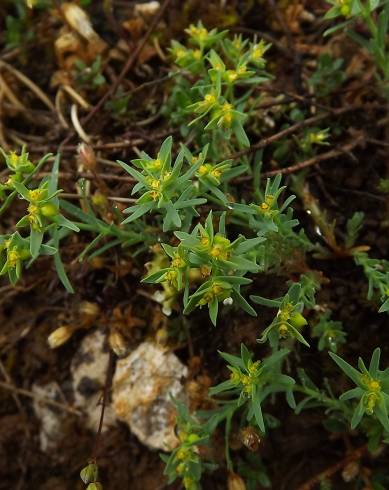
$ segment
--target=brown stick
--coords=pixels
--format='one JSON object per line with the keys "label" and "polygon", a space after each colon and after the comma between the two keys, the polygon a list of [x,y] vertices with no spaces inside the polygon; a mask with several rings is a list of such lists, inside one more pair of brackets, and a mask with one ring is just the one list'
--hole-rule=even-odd
{"label": "brown stick", "polygon": [[58,408],[71,414],[81,416],[82,412],[79,410],[48,398],[24,389],[15,387],[11,384],[4,382],[0,382],[0,388],[2,388],[13,392],[14,393],[34,399],[36,399],[48,405]]}
{"label": "brown stick", "polygon": [[300,122],[296,123],[289,127],[269,137],[265,138],[254,144],[248,148],[235,153],[227,157],[226,159],[236,159],[246,155],[252,153],[257,150],[264,148],[270,144],[299,130],[312,125],[325,119],[332,116],[338,116],[348,112],[360,109],[363,106],[359,105],[353,105],[355,106],[341,107],[343,108],[334,109],[328,113],[317,115]]}
{"label": "brown stick", "polygon": [[352,142],[345,145],[338,149],[331,150],[327,152],[320,154],[291,166],[279,169],[265,172],[261,175],[264,177],[270,177],[279,174],[290,174],[318,163],[324,161],[334,158],[349,152],[356,147],[362,143],[363,139],[358,137],[356,140]]}
{"label": "brown stick", "polygon": [[109,393],[112,380],[114,364],[114,355],[112,349],[109,352],[109,358],[106,372],[106,376],[103,394],[102,407],[100,417],[98,430],[96,435],[93,449],[91,459],[94,463],[97,459],[98,450],[100,445],[102,431],[104,419],[105,410],[108,400],[108,393]]}
{"label": "brown stick", "polygon": [[356,449],[349,454],[341,461],[331,466],[322,472],[316,475],[302,485],[296,490],[311,490],[315,485],[320,483],[320,481],[333,475],[343,468],[351,462],[361,459],[361,458],[367,450],[367,445],[365,445]]}
{"label": "brown stick", "polygon": [[[124,78],[136,61],[139,55],[146,44],[150,36],[161,19],[171,0],[165,0],[163,4],[151,22],[147,31],[132,53],[129,57],[125,65],[117,78],[110,88],[88,114],[83,118],[81,122],[84,127],[92,118],[94,118],[99,111],[110,97],[114,95]],[[72,135],[71,133],[60,145],[60,149],[71,139]]]}

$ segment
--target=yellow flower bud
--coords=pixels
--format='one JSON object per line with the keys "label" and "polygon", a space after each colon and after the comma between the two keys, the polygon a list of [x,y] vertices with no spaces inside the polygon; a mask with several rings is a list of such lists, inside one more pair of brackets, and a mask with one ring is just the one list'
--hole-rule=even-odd
{"label": "yellow flower bud", "polygon": [[301,313],[295,313],[289,320],[292,326],[296,328],[300,328],[306,325],[307,323],[307,321]]}
{"label": "yellow flower bud", "polygon": [[41,214],[44,216],[49,218],[57,215],[58,213],[58,209],[55,205],[51,203],[46,203],[48,204],[44,204],[40,209]]}

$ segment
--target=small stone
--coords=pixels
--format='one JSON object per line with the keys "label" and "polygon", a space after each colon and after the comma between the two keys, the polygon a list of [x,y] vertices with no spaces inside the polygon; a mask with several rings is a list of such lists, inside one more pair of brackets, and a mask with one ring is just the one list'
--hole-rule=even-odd
{"label": "small stone", "polygon": [[118,361],[113,381],[112,396],[114,410],[117,416],[125,422],[142,443],[152,449],[168,450],[177,446],[178,442],[174,432],[176,417],[176,412],[171,397],[184,401],[186,397],[182,382],[188,373],[188,369],[179,360],[175,354],[169,352],[161,346],[148,342],[143,342],[128,356]]}
{"label": "small stone", "polygon": [[[77,352],[73,357],[70,370],[72,376],[74,396],[74,406],[81,409],[86,413],[86,426],[91,430],[96,432],[98,428],[101,412],[101,402],[106,376],[109,359],[109,352],[105,345],[105,337],[103,333],[97,330],[85,337],[82,341]],[[116,424],[115,417],[111,407],[106,405],[103,426],[103,432]]]}
{"label": "small stone", "polygon": [[136,14],[141,15],[147,17],[155,15],[158,10],[159,10],[160,6],[160,2],[153,0],[155,1],[151,1],[144,3],[140,3],[136,4],[134,10]]}
{"label": "small stone", "polygon": [[32,387],[32,392],[37,395],[34,399],[33,408],[36,416],[40,423],[40,429],[39,436],[40,448],[43,452],[47,453],[57,449],[59,441],[62,436],[62,427],[65,413],[48,404],[40,400],[40,398],[49,399],[55,401],[61,401],[61,391],[58,383],[52,382],[42,385],[34,384]]}

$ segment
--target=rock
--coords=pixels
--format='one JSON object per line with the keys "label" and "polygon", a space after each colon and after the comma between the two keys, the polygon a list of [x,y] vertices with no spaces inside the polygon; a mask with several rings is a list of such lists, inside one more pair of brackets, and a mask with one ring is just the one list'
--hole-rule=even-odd
{"label": "rock", "polygon": [[33,408],[36,416],[40,422],[40,434],[39,432],[40,449],[46,453],[50,452],[56,449],[59,441],[62,436],[61,428],[65,414],[64,412],[40,400],[40,398],[49,399],[55,401],[62,401],[60,388],[57,382],[51,382],[43,385],[36,384],[32,385],[32,392],[38,396],[34,399]]}
{"label": "rock", "polygon": [[141,15],[147,17],[151,17],[156,14],[160,7],[160,3],[161,2],[153,0],[155,1],[151,1],[144,3],[139,3],[135,5],[134,10],[134,11],[137,15]]}
{"label": "rock", "polygon": [[[105,345],[105,337],[102,332],[97,330],[86,336],[82,341],[78,350],[72,359],[71,368],[72,381],[74,393],[74,406],[83,410],[86,414],[86,426],[90,429],[96,432],[98,428],[101,412],[101,402],[109,359],[109,353],[108,349]],[[103,432],[116,424],[115,416],[111,407],[107,405],[105,410],[103,426]]]}
{"label": "rock", "polygon": [[176,413],[170,396],[182,400],[186,399],[182,381],[188,375],[188,369],[179,360],[175,354],[169,352],[161,346],[148,342],[143,342],[130,355],[118,361],[113,381],[112,397],[114,410],[118,418],[126,422],[130,429],[142,443],[152,449],[158,449],[167,450],[176,447],[178,442],[174,432]]}

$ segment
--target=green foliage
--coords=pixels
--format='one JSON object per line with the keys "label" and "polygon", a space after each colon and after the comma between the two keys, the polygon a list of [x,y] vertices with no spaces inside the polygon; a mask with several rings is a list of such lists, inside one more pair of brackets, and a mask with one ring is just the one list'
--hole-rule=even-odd
{"label": "green foliage", "polygon": [[271,481],[269,477],[265,466],[261,460],[256,454],[249,453],[245,455],[245,459],[240,460],[238,464],[238,472],[244,479],[247,490],[256,490],[258,487],[258,485],[265,488],[271,488]]}
{"label": "green foliage", "polygon": [[367,297],[370,301],[373,297],[376,292],[382,304],[378,312],[389,312],[389,262],[383,259],[376,259],[370,258],[367,253],[358,252],[354,254],[354,259],[357,265],[361,266],[368,281],[368,292]]}
{"label": "green foliage", "polygon": [[[0,200],[4,200],[9,191],[15,190],[14,183],[22,183],[26,177],[30,176],[36,169],[34,164],[29,160],[29,156],[24,146],[20,155],[13,151],[9,153],[4,152],[4,150],[0,148],[0,152],[3,156],[6,165],[10,171],[6,183],[0,183]],[[50,154],[43,159],[46,160]]]}
{"label": "green foliage", "polygon": [[183,487],[187,490],[196,490],[200,488],[200,481],[202,474],[205,469],[213,469],[215,465],[204,463],[199,454],[199,447],[209,444],[209,435],[206,427],[189,414],[188,410],[181,402],[176,402],[177,416],[177,421],[176,426],[179,445],[171,452],[169,456],[163,455],[161,456],[166,464],[164,474],[167,475],[169,484],[173,482],[178,478],[182,480]]}
{"label": "green foliage", "polygon": [[[43,178],[37,187],[27,187],[28,183],[41,166],[46,162],[50,155],[46,155],[36,166],[28,160],[28,155],[23,148],[20,156],[13,152],[7,155],[3,150],[2,153],[9,169],[13,172],[7,180],[7,190],[14,189],[7,197],[0,209],[0,214],[6,210],[16,196],[28,202],[27,214],[16,223],[17,228],[29,227],[29,233],[28,237],[22,237],[17,231],[4,235],[0,235],[0,275],[8,274],[9,280],[14,284],[20,279],[23,263],[30,259],[30,263],[42,255],[53,255],[59,278],[69,292],[72,292],[72,288],[67,277],[60,258],[58,246],[60,238],[65,237],[69,230],[78,232],[79,228],[60,213],[58,196],[61,192],[58,188],[59,155],[55,158],[51,174],[47,177]],[[43,242],[45,235],[49,237],[49,241],[45,245]]]}
{"label": "green foliage", "polygon": [[[171,119],[174,124],[179,125],[183,136],[192,128],[201,144],[210,143],[211,156],[221,155],[221,147],[227,151],[234,146],[245,147],[250,145],[244,126],[255,109],[256,99],[253,95],[257,85],[269,79],[269,75],[266,73],[264,55],[270,46],[262,41],[249,43],[240,36],[229,39],[225,31],[219,32],[215,29],[208,31],[200,22],[197,26],[192,25],[186,30],[189,45],[185,46],[176,41],[172,42],[171,53],[179,70],[177,74],[173,74],[175,84],[169,101],[163,111]],[[188,117],[191,113],[192,119],[188,127]],[[240,90],[244,89],[243,96]]]}
{"label": "green foliage", "polygon": [[286,393],[286,397],[290,406],[294,409],[295,405],[293,394],[293,385],[295,381],[289,376],[282,374],[281,369],[284,358],[288,355],[289,349],[283,349],[274,352],[262,361],[253,361],[252,356],[247,349],[242,343],[240,357],[221,352],[219,353],[228,364],[227,367],[231,372],[230,379],[210,389],[210,394],[213,396],[222,394],[231,397],[237,408],[242,407],[246,408],[246,417],[248,422],[257,425],[261,431],[265,432],[265,424],[261,406],[265,399],[275,393],[282,392]]}
{"label": "green foliage", "polygon": [[307,323],[307,321],[302,314],[303,306],[301,291],[301,285],[298,283],[294,283],[290,287],[287,293],[282,298],[271,300],[258,296],[251,296],[251,300],[258,304],[270,307],[277,307],[278,311],[273,321],[263,332],[258,342],[265,342],[267,339],[273,346],[278,344],[279,339],[284,339],[288,337],[293,337],[303,344],[309,347],[308,343],[303,336],[300,331]]}
{"label": "green foliage", "polygon": [[318,57],[318,63],[315,71],[308,80],[308,83],[317,97],[326,97],[332,93],[342,84],[346,77],[345,73],[342,69],[343,65],[343,59],[334,59],[328,54],[324,54]]}
{"label": "green foliage", "polygon": [[172,138],[168,137],[163,144],[155,160],[142,152],[142,158],[131,161],[135,166],[141,169],[141,172],[123,162],[118,163],[138,182],[132,190],[132,194],[142,193],[141,197],[137,200],[137,204],[124,210],[131,215],[124,220],[123,224],[132,222],[148,212],[155,211],[163,214],[163,231],[180,228],[182,224],[180,213],[185,214],[184,222],[188,225],[193,216],[198,216],[194,206],[206,203],[206,198],[196,198],[196,189],[191,179],[204,161],[205,154],[186,171],[182,171],[185,152],[181,150],[173,165],[171,152],[172,146]]}
{"label": "green foliage", "polygon": [[75,71],[74,76],[75,82],[80,88],[84,88],[92,90],[95,90],[102,86],[106,84],[106,80],[102,72],[102,63],[101,56],[97,56],[96,58],[90,66],[86,65],[82,60],[76,60],[74,64]]}
{"label": "green foliage", "polygon": [[[162,245],[165,252],[170,259],[170,266],[144,277],[143,282],[155,283],[166,282],[178,291],[184,290],[184,313],[188,314],[196,308],[207,305],[212,323],[216,325],[219,303],[230,304],[235,302],[249,314],[255,315],[255,312],[240,293],[240,286],[249,284],[251,280],[244,277],[247,272],[257,272],[259,268],[255,261],[250,258],[250,251],[262,241],[262,237],[247,239],[242,235],[232,242],[226,237],[225,226],[225,213],[220,218],[218,231],[215,233],[213,222],[213,216],[211,211],[206,220],[204,226],[200,224],[196,225],[190,234],[185,232],[174,232],[175,236],[181,241],[175,248],[167,244]],[[194,293],[190,295],[191,278],[204,281]]]}
{"label": "green foliage", "polygon": [[330,320],[331,313],[332,312],[328,311],[320,316],[319,321],[313,328],[312,333],[313,337],[317,337],[319,339],[318,344],[318,348],[320,351],[325,350],[329,350],[336,353],[340,345],[344,344],[346,341],[346,332],[344,332],[342,322]]}
{"label": "green foliage", "polygon": [[346,228],[345,246],[350,250],[355,244],[360,232],[363,225],[364,213],[360,212],[355,212],[351,218],[347,221]]}
{"label": "green foliage", "polygon": [[31,41],[34,37],[34,33],[29,18],[29,12],[25,0],[15,0],[13,6],[15,11],[14,15],[7,15],[5,19],[5,36],[6,46],[11,49],[12,48],[20,47],[25,43]]}
{"label": "green foliage", "polygon": [[356,399],[358,403],[354,411],[351,421],[351,429],[356,428],[361,421],[364,414],[377,418],[387,432],[389,432],[389,419],[388,415],[389,397],[389,370],[382,371],[379,369],[380,353],[380,348],[376,348],[373,353],[367,369],[363,361],[360,357],[358,363],[359,370],[356,369],[334,353],[329,353],[334,361],[353,382],[357,387],[350,390],[341,395],[340,400],[345,401]]}
{"label": "green foliage", "polygon": [[[185,137],[186,143],[174,148],[172,137],[165,138],[155,158],[136,150],[139,157],[129,163],[117,162],[130,176],[134,204],[124,210],[125,218],[117,206],[105,206],[109,213],[104,214],[97,200],[88,196],[84,181],[77,182],[81,207],[62,199],[58,186],[59,154],[55,159],[50,175],[38,181],[35,176],[52,155],[47,155],[35,165],[23,147],[21,154],[1,152],[6,166],[6,181],[0,185],[1,216],[18,196],[25,214],[0,237],[0,274],[15,284],[26,268],[41,256],[52,255],[59,278],[69,292],[73,291],[60,256],[60,241],[79,229],[93,237],[77,257],[79,261],[96,258],[117,246],[132,257],[141,255],[143,264],[152,256],[142,283],[158,285],[162,290],[152,290],[151,296],[156,302],[159,294],[165,315],[180,310],[177,300],[182,297],[182,313],[197,319],[197,310],[206,308],[213,326],[220,320],[229,328],[228,314],[239,309],[239,323],[257,326],[246,314],[256,318],[257,313],[245,298],[258,305],[276,309],[272,320],[258,319],[258,339],[251,338],[261,360],[242,343],[239,356],[220,351],[230,373],[229,378],[212,387],[206,400],[211,408],[194,413],[177,401],[177,425],[178,447],[163,457],[169,484],[180,479],[185,489],[198,490],[203,472],[215,466],[205,461],[206,449],[220,425],[224,424],[226,465],[229,471],[234,472],[229,450],[231,431],[248,423],[263,434],[280,422],[266,410],[283,393],[290,407],[298,414],[307,408],[324,409],[323,425],[330,431],[345,431],[348,423],[365,435],[370,449],[389,440],[388,400],[389,370],[379,370],[380,349],[375,349],[368,370],[360,359],[357,371],[336,354],[347,345],[347,333],[341,322],[332,320],[326,303],[317,303],[316,292],[327,283],[322,273],[312,269],[309,252],[323,250],[307,237],[292,209],[295,196],[287,193],[280,174],[261,183],[262,152],[248,152],[250,134],[258,135],[258,87],[270,79],[264,58],[269,46],[262,41],[249,42],[238,35],[230,39],[226,31],[208,30],[200,23],[187,29],[188,39],[186,45],[173,40],[171,50],[177,69],[171,75],[171,95],[162,111]],[[381,302],[380,312],[389,311],[389,261],[370,258],[364,251],[369,247],[355,246],[363,224],[364,213],[357,212],[347,221],[344,246],[337,245],[335,226],[312,198],[311,207],[305,206],[319,225],[327,244],[344,259],[352,257],[363,270],[369,284],[368,299],[378,297]],[[383,78],[388,77],[385,33],[388,27],[389,3],[334,0],[326,18],[346,17],[346,26],[357,20],[366,22],[372,37],[368,42],[350,30],[350,36],[368,48],[375,58]],[[337,399],[327,378],[314,383],[303,368],[295,365],[307,353],[309,333],[317,340],[318,351],[327,351],[338,367],[346,373],[357,386]],[[329,145],[332,128],[303,127],[298,136],[278,141],[273,158],[289,161],[291,151],[301,159],[313,157],[320,147]],[[308,82],[317,98],[326,97],[344,82],[343,61],[323,55]],[[272,486],[261,459],[242,452],[236,456],[238,473],[246,479],[247,489]],[[105,84],[101,59],[97,58],[92,65],[76,64],[75,81],[81,89],[96,90]],[[127,116],[130,95],[120,92],[106,105],[117,121]],[[91,461],[81,472],[81,478],[89,490],[101,489],[96,463]],[[273,299],[263,298],[260,283],[276,274],[282,285]],[[288,122],[304,121],[305,115],[295,104],[280,113]],[[185,318],[177,316],[174,327],[180,342],[187,337]],[[299,197],[306,200],[305,173],[294,179]],[[313,318],[311,331],[307,333],[307,318]],[[312,258],[331,258],[324,254]]]}
{"label": "green foliage", "polygon": [[[387,85],[389,78],[389,53],[386,40],[389,27],[389,3],[385,0],[331,0],[330,3],[334,6],[325,14],[325,19],[332,19],[343,16],[347,19],[334,27],[327,30],[325,34],[329,34],[339,29],[345,28],[348,35],[357,43],[371,54],[377,67],[377,75],[385,84],[383,89],[387,97],[389,93]],[[369,34],[368,38],[355,31],[347,27],[356,21],[362,21]],[[375,11],[379,9],[377,16]]]}
{"label": "green foliage", "polygon": [[239,203],[231,203],[230,205],[237,216],[241,215],[248,220],[248,227],[260,236],[266,236],[266,241],[263,245],[257,248],[257,260],[263,270],[268,270],[280,268],[280,266],[293,257],[312,248],[312,245],[305,235],[304,230],[294,231],[299,224],[298,220],[293,218],[293,210],[289,206],[295,198],[294,194],[290,196],[282,203],[279,203],[280,196],[287,187],[281,185],[281,175],[277,175],[274,179],[267,179],[265,190],[258,189],[255,196],[260,202],[247,204]]}

